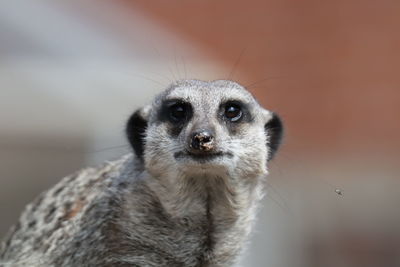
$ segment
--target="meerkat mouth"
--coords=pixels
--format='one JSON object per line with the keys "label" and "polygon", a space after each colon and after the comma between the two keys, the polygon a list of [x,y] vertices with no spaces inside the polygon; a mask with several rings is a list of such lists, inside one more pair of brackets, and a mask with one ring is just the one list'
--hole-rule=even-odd
{"label": "meerkat mouth", "polygon": [[229,152],[221,152],[223,151],[210,153],[209,152],[205,153],[197,153],[199,154],[192,153],[188,151],[179,151],[174,154],[174,156],[176,159],[180,159],[189,158],[198,161],[210,161],[219,158],[225,157],[232,158],[233,156],[233,154]]}

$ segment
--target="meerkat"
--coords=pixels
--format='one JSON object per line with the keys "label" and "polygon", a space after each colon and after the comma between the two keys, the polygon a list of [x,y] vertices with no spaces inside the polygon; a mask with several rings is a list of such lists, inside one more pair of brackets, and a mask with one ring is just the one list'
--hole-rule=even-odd
{"label": "meerkat", "polygon": [[18,222],[10,231],[0,248],[0,266],[232,266],[237,260],[247,240],[253,224],[258,204],[263,195],[263,186],[267,170],[267,163],[275,155],[281,140],[283,129],[281,121],[275,113],[262,108],[251,94],[236,82],[225,80],[207,82],[198,80],[183,80],[174,83],[156,97],[152,103],[134,112],[127,123],[126,133],[133,152],[115,161],[105,163],[97,168],[88,168],[64,178],[52,188],[38,196],[23,212]]}

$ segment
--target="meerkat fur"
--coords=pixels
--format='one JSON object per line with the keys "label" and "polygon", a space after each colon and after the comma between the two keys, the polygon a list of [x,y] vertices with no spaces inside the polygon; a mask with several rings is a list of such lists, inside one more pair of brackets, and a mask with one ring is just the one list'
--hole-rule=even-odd
{"label": "meerkat fur", "polygon": [[268,161],[273,157],[279,145],[282,134],[282,123],[276,114],[262,108],[254,98],[244,87],[232,81],[220,80],[208,82],[196,80],[182,80],[176,82],[156,97],[152,103],[136,111],[128,121],[126,131],[133,153],[95,168],[88,168],[66,177],[53,187],[40,195],[26,207],[19,220],[12,228],[0,246],[0,266],[190,266],[233,266],[245,245],[255,219],[257,205],[262,197]]}

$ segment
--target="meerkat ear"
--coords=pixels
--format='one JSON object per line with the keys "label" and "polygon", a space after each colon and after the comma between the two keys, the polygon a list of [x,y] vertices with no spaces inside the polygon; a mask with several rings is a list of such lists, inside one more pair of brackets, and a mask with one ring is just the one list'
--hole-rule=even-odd
{"label": "meerkat ear", "polygon": [[150,112],[150,106],[147,106],[137,110],[132,114],[127,123],[126,128],[126,132],[127,138],[134,151],[138,158],[142,159],[144,151],[145,143],[146,130],[148,125],[148,119]]}
{"label": "meerkat ear", "polygon": [[283,135],[283,124],[280,118],[276,113],[270,112],[269,112],[268,116],[269,118],[264,127],[267,138],[267,143],[270,149],[269,150],[268,161],[272,159],[275,155],[281,143]]}

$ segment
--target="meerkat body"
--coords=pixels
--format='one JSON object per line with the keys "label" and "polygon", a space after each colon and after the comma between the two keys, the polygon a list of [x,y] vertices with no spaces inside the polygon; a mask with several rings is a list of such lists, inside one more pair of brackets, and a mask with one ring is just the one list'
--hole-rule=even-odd
{"label": "meerkat body", "polygon": [[235,263],[251,230],[258,203],[262,196],[263,183],[267,172],[267,162],[277,150],[282,133],[282,126],[278,117],[273,113],[263,109],[245,89],[236,83],[224,80],[209,82],[194,80],[183,80],[175,83],[157,97],[152,104],[137,111],[130,118],[127,125],[127,136],[135,153],[123,157],[116,161],[106,163],[97,168],[88,168],[65,178],[51,189],[43,193],[25,209],[19,221],[12,229],[0,247],[0,265],[11,266],[230,266]]}

